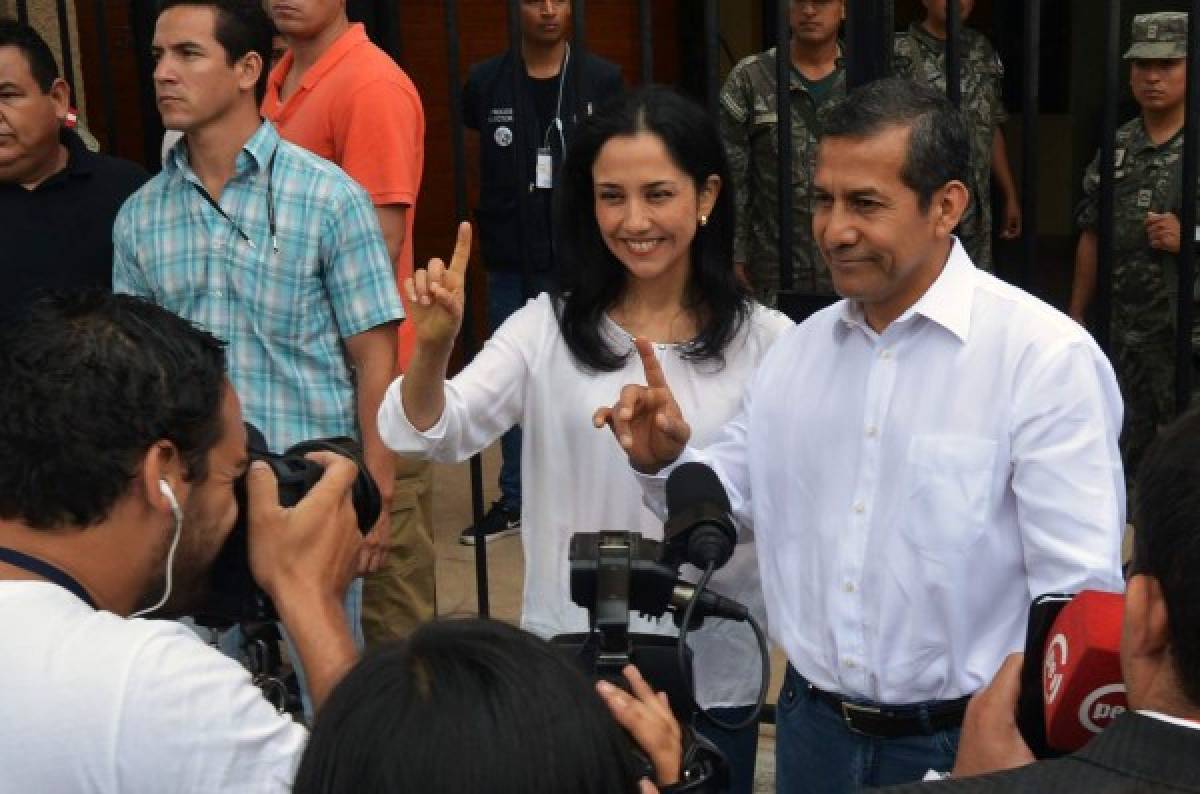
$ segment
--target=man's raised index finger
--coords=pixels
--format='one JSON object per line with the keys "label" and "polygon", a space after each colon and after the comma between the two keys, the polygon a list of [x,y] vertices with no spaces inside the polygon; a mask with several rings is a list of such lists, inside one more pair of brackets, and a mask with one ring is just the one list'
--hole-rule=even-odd
{"label": "man's raised index finger", "polygon": [[470,255],[472,242],[472,228],[469,222],[464,221],[459,224],[454,251],[450,264],[450,270],[461,275],[465,272]]}
{"label": "man's raised index finger", "polygon": [[636,337],[634,341],[641,360],[646,378],[646,383],[649,388],[669,388],[660,364],[654,352],[652,343],[644,337]]}

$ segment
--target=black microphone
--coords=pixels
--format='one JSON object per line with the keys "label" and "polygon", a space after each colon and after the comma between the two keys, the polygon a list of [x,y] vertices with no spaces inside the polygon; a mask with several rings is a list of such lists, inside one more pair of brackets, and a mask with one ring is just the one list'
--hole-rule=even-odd
{"label": "black microphone", "polygon": [[666,499],[668,518],[664,525],[664,541],[667,556],[677,563],[685,560],[702,571],[711,564],[715,570],[726,564],[732,555],[736,539],[728,497],[717,476],[709,466],[698,462],[689,462],[681,465],[672,471],[666,482]]}

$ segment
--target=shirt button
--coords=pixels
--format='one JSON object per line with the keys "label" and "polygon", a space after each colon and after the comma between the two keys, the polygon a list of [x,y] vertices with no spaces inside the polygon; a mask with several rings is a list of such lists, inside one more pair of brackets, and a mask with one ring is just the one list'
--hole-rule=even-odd
{"label": "shirt button", "polygon": [[842,661],[845,667],[852,670],[857,667],[856,663],[852,660],[847,658]]}
{"label": "shirt button", "polygon": [[881,352],[880,357],[885,360],[892,358],[892,352],[890,349],[886,349]]}
{"label": "shirt button", "polygon": [[853,593],[855,590],[855,585],[851,582],[846,582],[843,586],[844,591],[847,593]]}
{"label": "shirt button", "polygon": [[878,431],[877,427],[873,425],[868,425],[865,432],[868,438],[873,438],[878,435]]}
{"label": "shirt button", "polygon": [[861,514],[865,512],[865,504],[862,502],[857,502],[853,505],[853,509],[855,513]]}

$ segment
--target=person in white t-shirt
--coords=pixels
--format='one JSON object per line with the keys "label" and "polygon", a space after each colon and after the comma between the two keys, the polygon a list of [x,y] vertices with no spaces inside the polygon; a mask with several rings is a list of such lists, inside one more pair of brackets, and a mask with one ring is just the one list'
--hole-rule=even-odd
{"label": "person in white t-shirt", "polygon": [[[463,371],[447,382],[445,370],[463,315],[463,276],[470,250],[471,228],[463,223],[450,266],[436,259],[405,286],[412,301],[417,347],[407,374],[393,383],[379,413],[383,440],[400,454],[459,462],[488,446],[517,422],[524,429],[522,531],[526,562],[522,626],[544,637],[587,630],[587,613],[569,598],[568,544],[572,533],[622,529],[661,539],[662,523],[643,505],[640,489],[620,450],[590,422],[593,406],[642,370],[633,338],[653,344],[698,435],[713,433],[737,410],[743,386],[776,337],[792,325],[786,317],[753,303],[736,278],[732,259],[733,203],[725,158],[717,131],[702,109],[668,89],[648,88],[620,98],[580,125],[559,176],[561,192],[556,224],[560,232],[561,294],[540,296],[512,315]],[[698,701],[730,723],[747,715],[759,688],[758,650],[748,626],[710,621],[692,635]],[[711,583],[712,589],[746,604],[762,621],[764,610],[752,543],[744,543]],[[734,773],[749,785],[753,771],[756,725],[735,734],[708,733],[733,760]],[[631,630],[675,633],[671,622],[636,619]]]}
{"label": "person in white t-shirt", "polygon": [[308,734],[269,704],[243,667],[205,644],[183,624],[140,616],[179,614],[203,591],[207,572],[238,517],[233,485],[247,470],[249,563],[256,580],[272,598],[302,658],[318,706],[357,655],[340,602],[356,569],[360,538],[348,492],[357,472],[352,462],[332,453],[313,453],[325,470],[319,482],[293,509],[280,508],[276,481],[264,463],[250,464],[238,397],[226,377],[223,343],[151,302],[105,290],[49,297],[0,331],[0,589],[0,792],[288,792]]}

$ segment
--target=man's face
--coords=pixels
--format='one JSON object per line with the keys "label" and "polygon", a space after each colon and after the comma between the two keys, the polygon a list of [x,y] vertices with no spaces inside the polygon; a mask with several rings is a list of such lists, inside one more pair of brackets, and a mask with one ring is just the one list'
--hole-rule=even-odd
{"label": "man's face", "polygon": [[844,7],[843,0],[791,0],[789,23],[793,37],[802,46],[812,47],[828,44],[836,39],[839,25],[843,17]]}
{"label": "man's face", "polygon": [[[222,430],[220,438],[207,455],[207,473],[203,479],[191,482],[186,494],[178,493],[183,514],[182,530],[173,568],[173,585],[168,611],[186,610],[205,589],[208,572],[220,549],[229,535],[238,515],[233,483],[246,471],[249,464],[246,433],[238,399],[232,386],[226,381],[223,393],[220,417]],[[165,581],[160,575],[146,590],[139,608],[154,605],[162,595]],[[170,536],[163,543],[161,564],[155,569],[165,572]]]}
{"label": "man's face", "polygon": [[917,193],[902,182],[901,175],[908,144],[909,126],[894,126],[866,139],[827,137],[820,144],[814,183],[813,222],[814,236],[831,271],[834,287],[842,297],[863,302],[869,320],[881,316],[889,323],[919,299],[940,272],[946,235],[939,232],[933,205],[925,212],[920,211]]}
{"label": "man's face", "polygon": [[523,39],[530,43],[546,46],[556,44],[566,37],[571,15],[571,7],[570,0],[522,0],[520,7],[520,27]]}
{"label": "man's face", "polygon": [[59,133],[67,112],[67,88],[61,79],[56,82],[49,93],[43,92],[34,79],[27,58],[16,46],[0,47],[0,184],[22,184],[43,173],[54,163],[58,155]]}
{"label": "man's face", "polygon": [[210,7],[178,6],[167,10],[158,17],[152,44],[152,54],[156,64],[153,75],[157,103],[165,128],[191,133],[227,116],[245,97],[244,88],[248,79],[251,92],[248,98],[253,101],[253,79],[249,79],[251,70],[249,59],[256,56],[250,53],[231,65],[225,50],[215,37],[216,10]]}
{"label": "man's face", "polygon": [[1186,59],[1134,59],[1131,65],[1131,85],[1134,97],[1143,111],[1156,112],[1168,112],[1182,107],[1185,99],[1187,78]]}
{"label": "man's face", "polygon": [[[928,19],[939,27],[945,27],[947,23],[947,0],[923,0]],[[960,22],[965,22],[973,10],[976,0],[959,0]]]}
{"label": "man's face", "polygon": [[302,39],[312,38],[320,34],[339,21],[345,12],[345,0],[270,0],[269,13],[277,28],[284,36]]}

